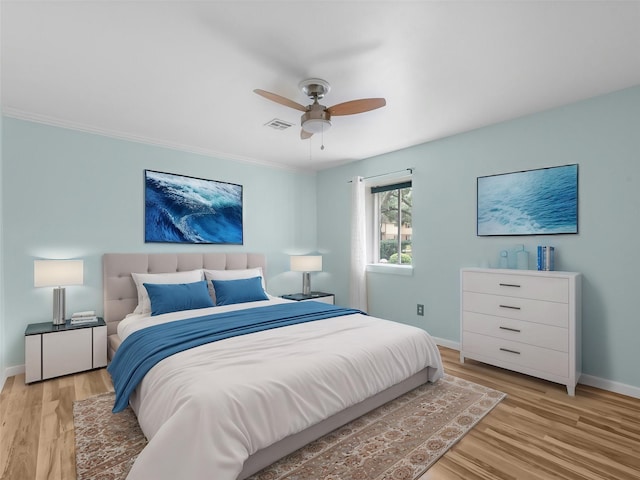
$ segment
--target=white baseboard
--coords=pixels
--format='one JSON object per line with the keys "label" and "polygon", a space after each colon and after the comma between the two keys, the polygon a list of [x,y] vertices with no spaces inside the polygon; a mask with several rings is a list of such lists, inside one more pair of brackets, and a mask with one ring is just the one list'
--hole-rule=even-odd
{"label": "white baseboard", "polygon": [[9,377],[15,376],[21,374],[25,373],[25,365],[17,365],[19,366],[7,367],[3,373],[2,377],[0,377],[0,391],[3,388],[6,381]]}
{"label": "white baseboard", "polygon": [[456,350],[460,351],[460,343],[446,339],[441,338],[437,337],[432,337],[436,343],[438,345],[442,346]]}
{"label": "white baseboard", "polygon": [[[640,388],[606,379],[589,375],[582,374],[579,380],[579,384],[590,386],[603,390],[612,392],[635,398],[640,398]],[[460,351],[460,343],[449,340],[436,337],[432,337],[436,343],[438,345]]]}
{"label": "white baseboard", "polygon": [[585,385],[595,387],[604,390],[636,398],[640,398],[640,388],[618,382],[589,375],[582,374],[579,380],[579,383]]}
{"label": "white baseboard", "polygon": [[16,365],[18,366],[8,367],[5,372],[7,378],[13,376],[25,373],[25,365]]}

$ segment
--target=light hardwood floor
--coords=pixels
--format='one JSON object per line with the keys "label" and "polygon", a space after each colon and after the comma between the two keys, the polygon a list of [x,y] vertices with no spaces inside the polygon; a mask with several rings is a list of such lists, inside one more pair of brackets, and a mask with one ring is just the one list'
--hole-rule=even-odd
{"label": "light hardwood floor", "polygon": [[[565,387],[471,361],[460,365],[457,351],[441,347],[447,373],[506,392],[509,396],[502,402],[426,473],[421,480],[527,479],[640,479],[640,400],[579,385],[575,397],[567,397]],[[0,469],[2,480],[75,480],[75,471],[72,402],[114,389],[105,368],[26,386],[22,375],[8,379],[0,396]]]}

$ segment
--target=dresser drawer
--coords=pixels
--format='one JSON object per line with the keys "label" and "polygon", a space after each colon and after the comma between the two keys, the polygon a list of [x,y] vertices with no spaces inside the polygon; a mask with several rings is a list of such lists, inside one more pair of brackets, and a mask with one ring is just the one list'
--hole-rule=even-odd
{"label": "dresser drawer", "polygon": [[462,278],[462,290],[466,291],[513,297],[525,298],[565,303],[569,302],[569,281],[565,278],[556,278],[552,276],[536,276],[501,273],[492,273],[464,271]]}
{"label": "dresser drawer", "polygon": [[567,328],[563,328],[536,323],[494,316],[471,312],[464,312],[464,327],[465,331],[536,346],[564,352],[568,352],[569,337]]}
{"label": "dresser drawer", "polygon": [[510,364],[560,377],[567,377],[568,373],[569,358],[567,353],[488,336],[465,331],[463,337],[465,353],[472,357],[474,353],[481,356],[499,360],[498,364]]}
{"label": "dresser drawer", "polygon": [[567,328],[569,319],[569,305],[566,303],[561,303],[524,298],[495,295],[463,291],[463,312],[473,312],[540,323],[554,326]]}

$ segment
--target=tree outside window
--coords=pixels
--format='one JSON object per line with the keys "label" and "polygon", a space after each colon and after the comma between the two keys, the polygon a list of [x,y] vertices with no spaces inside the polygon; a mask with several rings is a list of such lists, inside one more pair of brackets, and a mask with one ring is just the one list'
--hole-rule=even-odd
{"label": "tree outside window", "polygon": [[411,181],[402,183],[372,188],[372,193],[377,196],[377,227],[379,234],[378,243],[379,247],[378,260],[381,263],[408,265],[412,264],[412,194]]}

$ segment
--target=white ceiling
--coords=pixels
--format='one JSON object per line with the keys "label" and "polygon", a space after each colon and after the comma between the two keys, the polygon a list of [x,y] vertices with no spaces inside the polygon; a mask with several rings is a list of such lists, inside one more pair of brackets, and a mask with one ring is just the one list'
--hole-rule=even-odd
{"label": "white ceiling", "polygon": [[[640,84],[640,1],[386,1],[169,1],[2,1],[2,109],[11,116],[173,147],[219,157],[278,165],[288,168],[316,170],[380,154]],[[300,80],[317,76],[331,82],[332,90],[321,103],[329,106],[357,98],[386,97],[387,106],[371,112],[333,118],[333,128],[324,134],[324,151],[320,134],[302,142],[299,137],[300,112],[269,101],[252,92],[256,88],[271,91],[305,105],[309,103],[296,86]],[[276,117],[296,126],[280,132],[263,125]]]}

